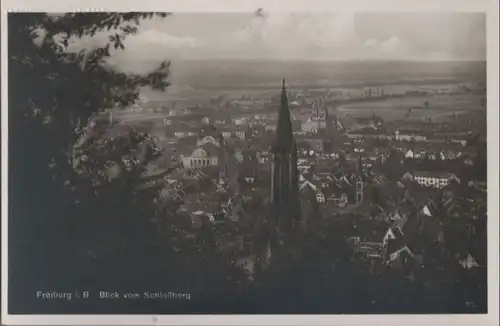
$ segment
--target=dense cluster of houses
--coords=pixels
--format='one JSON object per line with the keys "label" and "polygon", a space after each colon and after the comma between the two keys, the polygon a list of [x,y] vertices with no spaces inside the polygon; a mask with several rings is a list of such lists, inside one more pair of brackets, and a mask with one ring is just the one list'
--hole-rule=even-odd
{"label": "dense cluster of houses", "polygon": [[[476,150],[468,144],[469,135],[461,131],[452,131],[435,136],[436,124],[417,122],[410,125],[402,123],[392,124],[375,115],[342,121],[335,115],[329,116],[324,102],[312,102],[311,114],[306,120],[292,119],[292,126],[297,146],[300,200],[303,219],[333,219],[350,221],[350,232],[346,235],[358,258],[371,263],[375,261],[388,265],[397,265],[413,262],[415,266],[421,266],[434,257],[430,248],[442,244],[452,247],[454,258],[465,268],[481,266],[485,259],[475,247],[461,244],[453,239],[459,234],[468,239],[479,237],[481,224],[486,217],[484,186],[463,173],[475,164]],[[162,123],[149,130],[167,160],[163,169],[149,171],[148,184],[161,184],[160,207],[167,208],[167,212],[194,234],[208,225],[220,228],[220,246],[226,250],[241,252],[240,258],[252,266],[252,231],[260,219],[266,218],[270,181],[271,145],[275,137],[275,121],[264,116],[242,117],[197,115],[191,119],[184,115],[165,118]]]}
{"label": "dense cluster of houses", "polygon": [[[363,259],[379,261],[390,265],[394,264],[403,265],[409,261],[418,263],[413,266],[420,268],[425,267],[425,262],[437,258],[432,251],[432,248],[441,247],[450,252],[453,259],[464,268],[484,267],[485,255],[475,244],[478,238],[483,237],[485,230],[486,209],[484,199],[480,192],[468,191],[469,196],[465,198],[456,198],[456,194],[452,190],[448,189],[443,197],[433,197],[422,203],[406,202],[387,208],[378,207],[369,211],[365,216],[352,221],[350,242]],[[478,199],[478,203],[470,204]]]}

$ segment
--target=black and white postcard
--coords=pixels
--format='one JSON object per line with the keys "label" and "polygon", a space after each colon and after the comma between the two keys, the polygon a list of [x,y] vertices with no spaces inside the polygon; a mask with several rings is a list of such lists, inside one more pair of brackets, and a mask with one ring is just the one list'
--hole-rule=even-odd
{"label": "black and white postcard", "polygon": [[44,324],[357,325],[390,324],[495,325],[498,319],[498,4],[493,1],[344,1],[189,1],[164,2],[71,1],[59,4],[53,1],[4,1],[2,13],[2,320],[6,324]]}

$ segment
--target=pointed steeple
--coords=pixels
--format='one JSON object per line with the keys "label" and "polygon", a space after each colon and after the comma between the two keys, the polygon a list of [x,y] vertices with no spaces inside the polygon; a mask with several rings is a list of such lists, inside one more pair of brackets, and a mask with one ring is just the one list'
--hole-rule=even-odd
{"label": "pointed steeple", "polygon": [[277,128],[277,146],[283,149],[289,149],[291,145],[293,138],[290,111],[289,112],[287,93],[286,88],[285,79],[283,79],[281,98]]}
{"label": "pointed steeple", "polygon": [[297,151],[292,131],[291,116],[289,109],[285,82],[283,79],[283,83],[277,128],[277,137],[273,152],[274,156],[271,167],[271,196],[274,224],[280,232],[287,232],[296,225],[300,218],[298,189]]}
{"label": "pointed steeple", "polygon": [[320,104],[318,98],[316,101],[315,99],[315,104],[316,110],[315,115],[316,113],[316,119],[319,119],[319,108]]}
{"label": "pointed steeple", "polygon": [[356,171],[357,175],[363,179],[365,179],[364,171],[363,169],[362,158],[363,157],[359,156],[356,168]]}

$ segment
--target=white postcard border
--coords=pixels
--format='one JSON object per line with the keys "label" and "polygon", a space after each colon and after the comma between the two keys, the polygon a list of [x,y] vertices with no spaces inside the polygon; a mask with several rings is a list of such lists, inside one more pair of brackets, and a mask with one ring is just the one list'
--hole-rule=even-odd
{"label": "white postcard border", "polygon": [[[115,325],[178,325],[318,325],[422,325],[426,324],[439,325],[498,325],[498,212],[498,182],[499,178],[498,135],[499,109],[498,88],[498,0],[352,0],[348,1],[330,0],[192,0],[163,1],[159,0],[143,0],[135,2],[115,0],[69,0],[65,1],[53,0],[3,0],[1,16],[2,102],[1,138],[2,150],[2,276],[2,324],[13,325]],[[43,11],[47,12],[82,11],[146,11],[201,12],[251,12],[260,7],[272,11],[309,11],[354,12],[358,11],[385,12],[487,12],[487,44],[488,122],[487,126],[488,150],[488,314],[480,315],[8,315],[7,310],[7,278],[8,228],[7,213],[8,209],[7,174],[8,143],[7,80],[7,10],[22,12],[30,12]]]}

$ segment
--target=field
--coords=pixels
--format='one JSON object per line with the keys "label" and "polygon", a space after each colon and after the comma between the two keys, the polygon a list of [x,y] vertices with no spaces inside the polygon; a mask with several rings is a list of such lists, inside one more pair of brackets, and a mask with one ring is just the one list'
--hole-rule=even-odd
{"label": "field", "polygon": [[[306,62],[210,61],[190,62],[176,61],[172,63],[172,73],[168,80],[173,84],[163,93],[141,90],[141,99],[170,106],[175,102],[187,106],[194,105],[207,106],[209,98],[221,96],[226,99],[238,99],[243,95],[257,98],[278,95],[281,87],[281,78],[286,78],[288,89],[291,93],[304,91],[341,89],[355,92],[366,85],[373,87],[384,85],[388,93],[400,94],[389,90],[407,86],[411,89],[445,88],[464,83],[485,83],[485,62],[479,62],[338,62]],[[366,116],[375,113],[386,120],[421,120],[431,118],[434,122],[471,111],[485,113],[482,104],[483,96],[470,93],[462,93],[457,95],[443,94],[424,96],[412,95],[369,101],[355,101],[339,105],[336,112],[340,116]],[[152,117],[163,113],[128,113],[128,118]],[[276,110],[266,107],[267,113],[274,115]],[[294,115],[300,115],[298,110],[294,110]],[[265,112],[256,112],[252,114],[262,114]],[[239,116],[247,113],[238,112]]]}
{"label": "field", "polygon": [[449,118],[454,115],[460,115],[472,111],[476,111],[480,114],[486,114],[482,107],[482,96],[471,94],[461,94],[459,95],[443,95],[395,98],[378,101],[344,104],[337,108],[337,115],[346,117],[367,116],[373,113],[388,121],[393,120],[422,120],[430,117],[434,121],[438,121]]}

